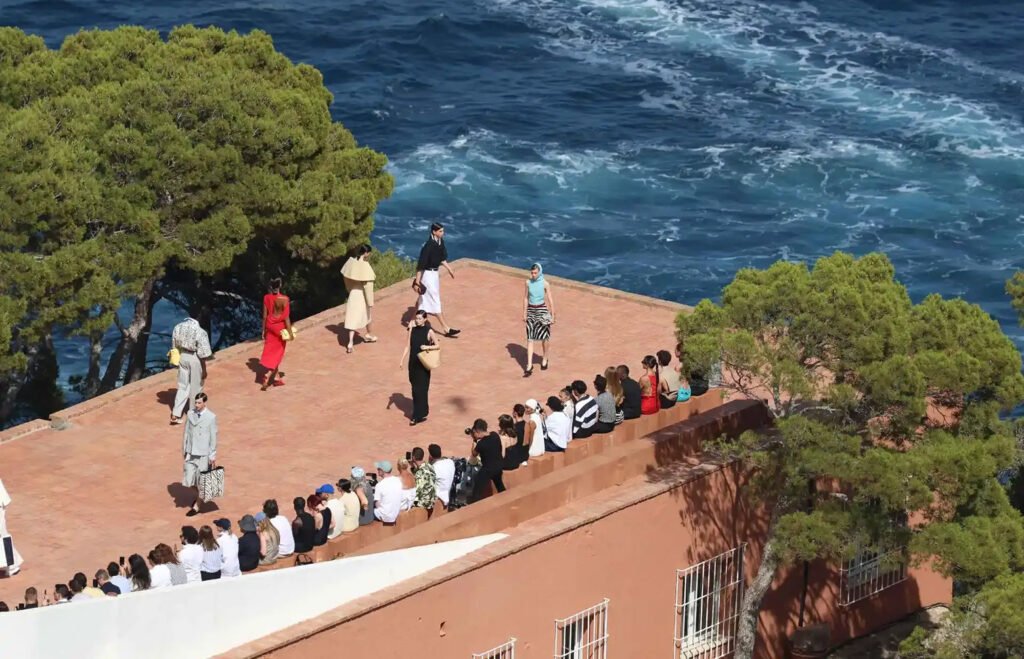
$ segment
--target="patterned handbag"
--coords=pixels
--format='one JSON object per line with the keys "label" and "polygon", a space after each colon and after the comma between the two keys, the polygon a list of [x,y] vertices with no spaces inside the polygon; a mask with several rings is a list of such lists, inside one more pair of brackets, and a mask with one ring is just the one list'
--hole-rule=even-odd
{"label": "patterned handbag", "polygon": [[197,487],[200,500],[207,502],[224,495],[225,487],[224,467],[216,467],[218,468],[200,472]]}

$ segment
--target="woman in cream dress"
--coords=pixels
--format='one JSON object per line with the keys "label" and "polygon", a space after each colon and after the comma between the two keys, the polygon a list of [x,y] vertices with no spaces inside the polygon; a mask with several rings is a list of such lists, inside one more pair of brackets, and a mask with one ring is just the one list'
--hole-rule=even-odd
{"label": "woman in cream dress", "polygon": [[348,293],[344,326],[348,333],[347,353],[352,353],[356,330],[366,328],[361,340],[372,344],[378,340],[372,333],[372,321],[373,291],[375,274],[368,260],[372,248],[365,244],[356,249],[355,254],[347,260],[341,271]]}
{"label": "woman in cream dress", "polygon": [[11,504],[11,499],[0,479],[0,572],[6,573],[9,578],[19,572],[22,559],[13,545],[13,541],[6,527],[6,510]]}

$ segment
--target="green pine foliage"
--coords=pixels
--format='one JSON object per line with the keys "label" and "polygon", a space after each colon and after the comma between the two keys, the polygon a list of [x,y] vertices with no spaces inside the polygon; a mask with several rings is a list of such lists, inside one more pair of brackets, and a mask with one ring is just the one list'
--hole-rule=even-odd
{"label": "green pine foliage", "polygon": [[724,290],[720,305],[706,299],[676,320],[683,373],[711,373],[720,364],[725,394],[763,398],[777,421],[771,430],[717,443],[711,448],[726,458],[739,459],[754,468],[749,494],[772,511],[762,570],[746,594],[738,657],[751,657],[757,610],[775,572],[784,565],[823,557],[837,563],[865,548],[904,553],[917,565],[927,560],[970,592],[984,592],[994,581],[1024,568],[1024,521],[996,477],[1021,462],[1012,427],[997,414],[1024,399],[1021,356],[996,322],[975,304],[933,295],[914,305],[886,256],[874,253],[860,258],[838,252],[809,266],[781,261],[764,270],[743,269]]}
{"label": "green pine foliage", "polygon": [[[139,309],[151,308],[154,296],[201,308],[239,294],[261,294],[267,276],[297,274],[297,289],[337,271],[350,248],[369,241],[376,205],[393,191],[385,156],[359,144],[328,112],[333,99],[316,68],[292,62],[275,50],[271,37],[259,30],[246,34],[183,25],[162,39],[158,32],[137,27],[83,31],[68,37],[56,51],[16,28],[0,27],[0,312],[6,321],[0,339],[0,389],[16,385],[11,375],[26,370],[33,348],[58,328],[93,338],[111,326],[122,301],[142,296]],[[125,359],[138,339],[145,318],[122,330],[129,344],[118,358]],[[305,313],[312,313],[334,296],[307,301]],[[209,322],[218,310],[207,308],[201,320]],[[224,288],[229,294],[215,298],[212,290]],[[230,304],[220,314],[232,315]]]}

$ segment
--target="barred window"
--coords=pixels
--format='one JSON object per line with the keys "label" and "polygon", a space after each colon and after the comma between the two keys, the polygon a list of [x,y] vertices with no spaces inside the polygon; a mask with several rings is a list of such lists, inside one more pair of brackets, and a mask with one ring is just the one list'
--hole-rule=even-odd
{"label": "barred window", "polygon": [[881,553],[875,550],[860,550],[852,559],[845,561],[840,571],[841,586],[840,605],[849,605],[864,599],[906,580],[907,576],[907,557],[903,550],[897,549]]}
{"label": "barred window", "polygon": [[513,637],[506,642],[496,647],[481,653],[474,653],[471,659],[515,659],[515,649],[516,639]]}
{"label": "barred window", "polygon": [[607,659],[609,633],[608,632],[608,599],[604,599],[602,602],[565,619],[555,619],[555,638],[554,659]]}
{"label": "barred window", "polygon": [[734,651],[744,584],[744,553],[746,545],[744,544],[685,569],[677,570],[675,610],[675,654],[682,659],[715,659],[729,655]]}

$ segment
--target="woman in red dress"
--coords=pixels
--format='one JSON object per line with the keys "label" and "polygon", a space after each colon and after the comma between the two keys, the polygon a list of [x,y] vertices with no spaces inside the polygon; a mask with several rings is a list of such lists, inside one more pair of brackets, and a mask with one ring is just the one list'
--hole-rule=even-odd
{"label": "woman in red dress", "polygon": [[656,414],[660,409],[659,387],[660,373],[658,361],[653,355],[646,355],[642,361],[642,365],[646,373],[640,378],[641,392],[641,413],[644,415]]}
{"label": "woman in red dress", "polygon": [[263,332],[264,346],[260,361],[261,365],[267,370],[262,378],[261,389],[265,391],[272,384],[276,386],[284,386],[283,373],[279,373],[279,368],[285,352],[286,342],[281,333],[286,329],[289,336],[294,336],[290,319],[290,311],[289,298],[280,292],[282,282],[281,278],[273,278],[269,284],[270,292],[265,295],[263,301]]}

